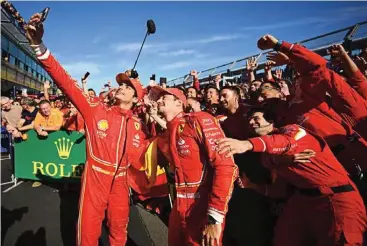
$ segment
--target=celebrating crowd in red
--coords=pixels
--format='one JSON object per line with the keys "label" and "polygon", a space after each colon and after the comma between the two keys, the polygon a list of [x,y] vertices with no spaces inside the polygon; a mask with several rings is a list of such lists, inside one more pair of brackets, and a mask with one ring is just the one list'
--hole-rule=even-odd
{"label": "celebrating crowd in red", "polygon": [[[175,187],[174,203],[170,214],[168,240],[169,246],[188,245],[272,245],[279,246],[302,245],[363,245],[367,222],[365,203],[367,202],[366,183],[362,175],[367,169],[367,57],[367,47],[357,56],[351,57],[341,44],[329,47],[331,62],[302,46],[279,40],[271,35],[262,36],[257,43],[259,50],[275,50],[268,54],[263,78],[256,77],[257,58],[247,60],[246,74],[240,84],[222,83],[221,74],[206,86],[200,85],[197,72],[192,70],[193,84],[189,87],[169,87],[165,84],[158,85],[153,81],[144,89],[139,78],[132,77],[130,69],[116,76],[116,87],[110,84],[97,96],[95,92],[87,89],[87,78],[82,79],[82,86],[67,73],[42,42],[44,31],[39,14],[34,14],[26,27],[26,35],[38,59],[68,101],[63,102],[58,99],[50,101],[49,84],[45,83],[44,98],[38,98],[38,103],[24,95],[20,102],[23,111],[10,103],[9,98],[1,97],[2,123],[14,137],[26,137],[26,130],[34,129],[40,136],[47,137],[48,133],[62,129],[80,132],[86,136],[86,159],[79,204],[79,218],[77,228],[77,245],[97,245],[106,209],[109,228],[110,245],[126,245],[130,198],[129,187],[144,197],[155,197],[152,187],[160,183],[170,183]],[[136,174],[148,157],[147,149],[155,143],[168,177],[149,180]],[[286,66],[292,75],[291,81],[283,78],[284,71],[279,69],[273,74],[272,68]]]}

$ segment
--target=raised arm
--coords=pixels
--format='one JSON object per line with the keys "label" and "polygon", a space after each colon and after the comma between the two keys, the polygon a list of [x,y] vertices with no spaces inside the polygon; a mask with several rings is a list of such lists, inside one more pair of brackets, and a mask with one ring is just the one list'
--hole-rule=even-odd
{"label": "raised arm", "polygon": [[94,103],[91,103],[87,97],[82,90],[75,82],[66,72],[62,67],[59,62],[55,59],[48,49],[44,46],[42,42],[43,32],[44,32],[42,23],[40,23],[40,14],[36,14],[32,16],[26,29],[26,36],[29,41],[31,46],[35,52],[39,61],[57,85],[83,115],[84,118],[88,117],[91,107],[98,106]]}
{"label": "raised arm", "polygon": [[47,79],[44,83],[44,96],[46,100],[50,101],[49,91],[50,87],[50,83]]}
{"label": "raised arm", "polygon": [[347,76],[346,80],[349,85],[358,92],[360,96],[362,96],[364,100],[367,100],[367,81],[366,79],[356,64],[345,50],[342,45],[338,44],[340,45],[333,45],[330,49],[330,53],[335,56],[339,57],[342,63],[343,68]]}
{"label": "raised arm", "polygon": [[200,83],[198,78],[198,74],[197,71],[193,70],[190,73],[191,76],[193,76],[193,84],[192,86],[198,91],[200,91]]}

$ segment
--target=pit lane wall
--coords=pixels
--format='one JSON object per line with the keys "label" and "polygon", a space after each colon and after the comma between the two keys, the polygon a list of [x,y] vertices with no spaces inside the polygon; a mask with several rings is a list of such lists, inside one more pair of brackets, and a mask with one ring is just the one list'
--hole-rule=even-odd
{"label": "pit lane wall", "polygon": [[38,180],[44,180],[68,182],[79,182],[84,168],[84,163],[86,159],[85,142],[85,136],[76,132],[57,131],[49,134],[47,138],[39,137],[33,129],[27,132],[27,140],[16,140],[14,146],[14,167],[15,177],[23,179]]}

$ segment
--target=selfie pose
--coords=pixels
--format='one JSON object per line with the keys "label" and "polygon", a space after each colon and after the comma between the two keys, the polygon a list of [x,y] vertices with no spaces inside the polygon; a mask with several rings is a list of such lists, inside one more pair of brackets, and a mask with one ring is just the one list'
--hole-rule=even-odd
{"label": "selfie pose", "polygon": [[86,145],[87,156],[82,181],[81,194],[79,204],[79,218],[77,228],[77,246],[94,246],[98,244],[98,240],[101,234],[101,225],[107,209],[109,232],[109,238],[111,245],[125,245],[127,237],[127,228],[129,212],[129,187],[127,177],[127,170],[129,166],[139,159],[144,150],[146,135],[143,131],[141,121],[132,115],[132,109],[137,101],[142,98],[143,92],[139,81],[130,78],[122,72],[116,76],[116,80],[119,85],[114,98],[116,102],[112,107],[106,107],[101,101],[90,99],[66,72],[42,43],[43,32],[44,32],[40,14],[35,14],[31,18],[26,29],[26,35],[40,62],[57,85],[81,113],[85,121]]}

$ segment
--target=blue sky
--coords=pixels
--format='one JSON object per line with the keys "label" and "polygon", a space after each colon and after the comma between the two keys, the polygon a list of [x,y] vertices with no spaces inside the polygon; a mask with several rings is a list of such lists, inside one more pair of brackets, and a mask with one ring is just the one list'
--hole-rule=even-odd
{"label": "blue sky", "polygon": [[188,73],[192,69],[203,70],[257,53],[256,41],[260,36],[269,33],[283,40],[298,41],[354,24],[367,19],[367,2],[48,2],[14,2],[15,6],[24,18],[28,19],[33,13],[41,11],[46,6],[51,8],[45,27],[44,43],[74,78],[80,78],[86,71],[90,71],[89,86],[99,91],[103,84],[109,80],[115,85],[115,75],[132,67],[145,34],[147,20],[152,19],[156,22],[157,32],[148,37],[137,66],[143,84],[148,84],[150,75],[154,73],[158,77],[176,78]]}

